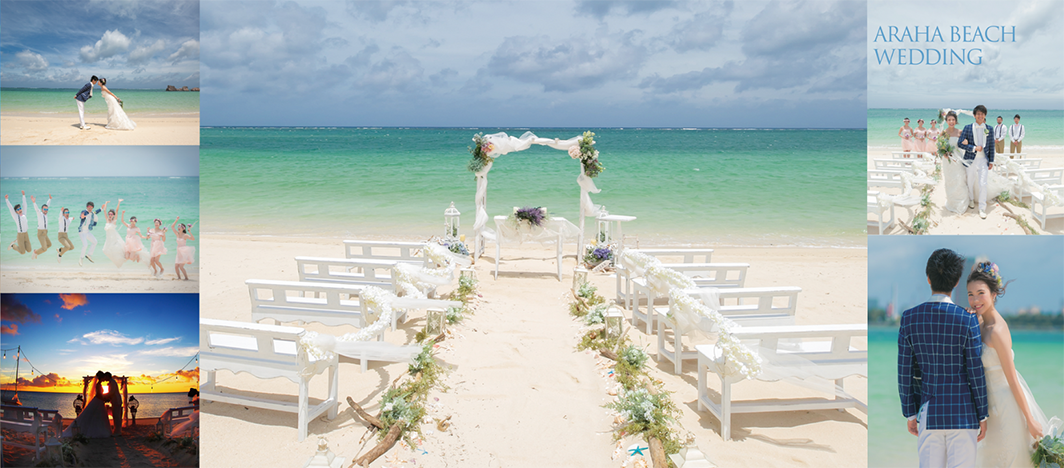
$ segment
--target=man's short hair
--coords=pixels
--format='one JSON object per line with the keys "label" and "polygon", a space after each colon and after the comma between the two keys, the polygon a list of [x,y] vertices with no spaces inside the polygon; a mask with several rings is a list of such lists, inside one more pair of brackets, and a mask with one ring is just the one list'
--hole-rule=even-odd
{"label": "man's short hair", "polygon": [[957,253],[949,249],[944,248],[934,251],[928,259],[925,271],[930,283],[932,291],[939,292],[948,292],[953,290],[957,285],[963,273],[965,259]]}
{"label": "man's short hair", "polygon": [[88,202],[87,202],[86,206],[88,206],[95,207],[94,203],[90,201]]}
{"label": "man's short hair", "polygon": [[1018,114],[1017,113],[1014,117],[1014,119],[1020,119],[1020,115]]}
{"label": "man's short hair", "polygon": [[973,110],[973,114],[982,112],[985,116],[987,113],[987,109],[985,106],[981,105],[977,105]]}
{"label": "man's short hair", "polygon": [[90,80],[90,82],[95,81],[99,81],[98,77],[94,75],[93,75]]}
{"label": "man's short hair", "polygon": [[1003,120],[1003,117],[999,115],[998,117],[997,115],[997,119],[999,119]]}

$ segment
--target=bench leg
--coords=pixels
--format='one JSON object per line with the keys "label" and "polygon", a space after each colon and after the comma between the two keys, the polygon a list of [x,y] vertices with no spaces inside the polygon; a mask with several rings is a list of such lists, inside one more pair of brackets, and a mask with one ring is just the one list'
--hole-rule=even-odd
{"label": "bench leg", "polygon": [[696,400],[697,404],[696,411],[702,412],[701,411],[706,408],[703,402],[703,398],[708,398],[707,383],[707,376],[708,368],[701,361],[701,356],[697,365],[697,396]]}
{"label": "bench leg", "polygon": [[329,367],[329,399],[331,402],[331,406],[326,417],[330,420],[335,419],[338,413],[338,362]]}
{"label": "bench leg", "polygon": [[[674,360],[674,374],[678,375],[682,372],[683,348],[682,339],[683,335],[677,328],[673,328],[674,352],[675,359]],[[659,332],[663,332],[663,327],[659,328]],[[662,323],[659,318],[659,323]]]}
{"label": "bench leg", "polygon": [[731,428],[731,423],[730,419],[731,415],[731,410],[730,406],[731,402],[731,384],[721,377],[721,428],[721,435],[724,440],[731,440],[731,436],[730,432]]}
{"label": "bench leg", "polygon": [[298,421],[299,441],[301,442],[306,439],[308,434],[309,398],[309,388],[308,381],[310,379],[305,377],[301,379],[299,388],[298,407]]}
{"label": "bench leg", "polygon": [[661,356],[667,358],[664,340],[664,322],[658,320],[658,327],[657,346],[658,352],[656,353],[655,360],[656,362],[660,361]]}

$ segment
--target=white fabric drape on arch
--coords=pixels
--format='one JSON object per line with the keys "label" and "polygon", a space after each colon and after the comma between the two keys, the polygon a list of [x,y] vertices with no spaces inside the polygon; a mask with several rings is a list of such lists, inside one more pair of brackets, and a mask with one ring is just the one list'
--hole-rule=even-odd
{"label": "white fabric drape on arch", "polygon": [[[582,136],[578,136],[564,140],[560,140],[556,138],[542,138],[529,131],[518,137],[514,137],[502,132],[484,136],[484,139],[492,144],[493,148],[489,155],[494,158],[513,152],[522,151],[530,148],[533,144],[537,145],[548,146],[555,149],[566,151],[573,146],[577,146]],[[494,240],[496,233],[487,226],[489,218],[486,208],[487,175],[493,166],[493,162],[485,165],[483,169],[475,174],[477,186],[475,199],[476,213],[474,225],[475,237],[474,256],[478,258],[483,251],[485,237]],[[584,217],[589,216],[597,216],[599,209],[591,200],[589,193],[599,193],[600,189],[595,186],[593,179],[584,174],[581,163],[577,183],[581,190],[580,201],[580,234],[578,238],[578,250],[581,243],[584,229]]]}

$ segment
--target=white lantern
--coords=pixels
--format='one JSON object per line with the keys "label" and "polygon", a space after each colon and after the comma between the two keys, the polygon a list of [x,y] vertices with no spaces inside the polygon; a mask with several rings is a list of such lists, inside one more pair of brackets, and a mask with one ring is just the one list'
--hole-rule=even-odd
{"label": "white lantern", "polygon": [[608,214],[604,207],[603,207],[597,217],[597,232],[596,239],[599,244],[605,244],[610,243],[612,239],[610,229],[611,222],[604,219]]}
{"label": "white lantern", "polygon": [[344,463],[344,457],[337,457],[328,447],[326,438],[319,438],[317,453],[307,461],[303,468],[317,467],[328,468],[341,468]]}
{"label": "white lantern", "polygon": [[572,289],[573,293],[575,294],[583,284],[587,282],[588,274],[588,270],[579,266],[574,268],[574,271]]}
{"label": "white lantern", "polygon": [[454,206],[454,202],[451,202],[450,206],[444,211],[445,221],[445,233],[444,238],[448,240],[459,239],[460,213]]}
{"label": "white lantern", "polygon": [[608,337],[618,338],[622,337],[625,318],[621,309],[616,305],[610,305],[604,314],[604,319],[606,326],[606,333]]}
{"label": "white lantern", "polygon": [[447,322],[445,309],[437,308],[431,308],[426,310],[426,317],[425,334],[432,336],[438,335],[445,331]]}

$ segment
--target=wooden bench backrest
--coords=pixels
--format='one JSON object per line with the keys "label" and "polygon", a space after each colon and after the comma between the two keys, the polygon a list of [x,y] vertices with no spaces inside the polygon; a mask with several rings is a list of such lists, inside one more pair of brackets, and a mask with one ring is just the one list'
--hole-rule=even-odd
{"label": "wooden bench backrest", "polygon": [[903,187],[903,181],[901,177],[901,171],[889,170],[869,170],[868,172],[867,187],[895,187],[899,188]]}
{"label": "wooden bench backrest", "polygon": [[346,258],[356,258],[386,260],[418,260],[423,261],[424,257],[420,251],[426,246],[421,242],[396,242],[380,241],[344,240],[345,254]]}
{"label": "wooden bench backrest", "polygon": [[[733,335],[745,343],[757,343],[759,347],[783,351],[788,355],[799,356],[817,364],[852,364],[856,362],[867,361],[867,350],[853,349],[854,338],[867,337],[867,326],[863,324],[833,324],[831,325],[815,325],[764,327],[739,327]],[[830,341],[831,344],[815,351],[807,351],[795,350],[794,343],[798,339],[804,344]]]}
{"label": "wooden bench backrest", "polygon": [[200,338],[201,362],[208,361],[216,366],[212,370],[226,369],[235,372],[248,372],[260,378],[287,377],[291,380],[298,382],[298,373],[309,365],[309,360],[305,352],[301,352],[298,340],[305,331],[301,328],[200,318]]}
{"label": "wooden bench backrest", "polygon": [[673,270],[692,278],[699,287],[743,287],[749,267],[747,263],[685,263],[683,264],[663,264],[662,266]]}
{"label": "wooden bench backrest", "polygon": [[295,257],[299,281],[327,282],[349,284],[373,285],[389,290],[394,290],[394,276],[391,272],[398,263],[414,263],[419,265],[423,264],[422,260],[390,260],[325,258],[311,257]]}
{"label": "wooden bench backrest", "polygon": [[258,322],[264,319],[275,319],[285,322],[291,321],[314,322],[335,326],[347,324],[361,327],[365,326],[361,303],[359,296],[365,286],[334,283],[260,280],[246,280],[251,301],[253,322]]}

